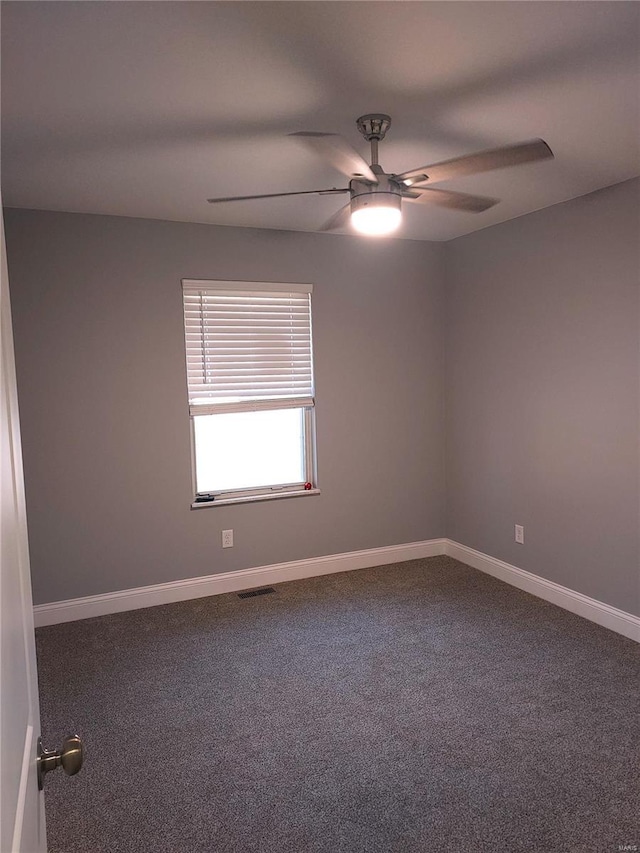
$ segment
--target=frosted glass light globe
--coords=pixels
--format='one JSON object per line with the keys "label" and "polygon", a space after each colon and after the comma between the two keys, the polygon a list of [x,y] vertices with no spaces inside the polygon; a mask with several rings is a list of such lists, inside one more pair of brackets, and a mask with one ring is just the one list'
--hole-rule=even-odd
{"label": "frosted glass light globe", "polygon": [[399,226],[401,221],[401,212],[397,207],[377,206],[362,207],[352,213],[351,220],[353,227],[360,233],[372,236],[381,236],[389,234],[396,230]]}

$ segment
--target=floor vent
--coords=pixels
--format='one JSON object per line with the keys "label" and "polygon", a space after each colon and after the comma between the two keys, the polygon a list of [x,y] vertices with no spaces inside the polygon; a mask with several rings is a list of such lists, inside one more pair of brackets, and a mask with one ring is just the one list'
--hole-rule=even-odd
{"label": "floor vent", "polygon": [[275,592],[274,588],[270,587],[265,588],[256,589],[243,592],[239,593],[238,597],[242,599],[269,594]]}

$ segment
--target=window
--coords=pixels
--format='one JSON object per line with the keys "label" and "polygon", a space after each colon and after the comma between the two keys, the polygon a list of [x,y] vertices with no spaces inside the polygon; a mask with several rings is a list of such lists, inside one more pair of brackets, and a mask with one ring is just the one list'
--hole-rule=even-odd
{"label": "window", "polygon": [[311,316],[311,285],[183,280],[183,293],[189,409],[192,428],[192,458],[197,506],[212,502],[231,502],[317,493],[315,473],[314,433],[314,397]]}

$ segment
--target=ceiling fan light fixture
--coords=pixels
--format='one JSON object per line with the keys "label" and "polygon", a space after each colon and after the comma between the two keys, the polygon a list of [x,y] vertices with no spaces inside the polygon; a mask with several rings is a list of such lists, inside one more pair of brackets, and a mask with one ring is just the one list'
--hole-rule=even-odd
{"label": "ceiling fan light fixture", "polygon": [[377,192],[354,196],[351,202],[351,224],[356,231],[367,236],[384,236],[392,233],[398,229],[402,220],[401,207],[401,197],[395,193]]}

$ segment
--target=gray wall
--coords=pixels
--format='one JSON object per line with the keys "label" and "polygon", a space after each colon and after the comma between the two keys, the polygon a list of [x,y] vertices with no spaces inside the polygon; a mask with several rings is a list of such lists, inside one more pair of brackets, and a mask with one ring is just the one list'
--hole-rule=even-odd
{"label": "gray wall", "polygon": [[[22,427],[34,600],[39,603],[291,560],[426,539],[442,535],[444,527],[443,388],[443,245],[394,240],[377,242],[356,238],[33,211],[5,211]],[[180,281],[182,277],[312,282],[317,400],[317,434],[321,496],[190,510],[192,496]],[[221,551],[219,534],[224,527],[235,530],[235,548]]]}
{"label": "gray wall", "polygon": [[[452,539],[628,611],[640,613],[639,397],[640,377],[638,206],[640,183],[637,179],[444,244],[355,238],[32,211],[5,212],[24,450],[34,597],[38,603],[272,563],[449,535]],[[190,511],[191,489],[180,283],[182,276],[313,282],[320,496]],[[234,528],[236,547],[221,551],[220,530]],[[525,525],[525,546],[514,544],[514,523]]]}
{"label": "gray wall", "polygon": [[[639,278],[639,183],[636,179],[453,241],[446,245],[447,535],[457,541],[632,613],[640,613],[639,530]],[[514,523],[525,526],[525,545],[514,543]]]}

